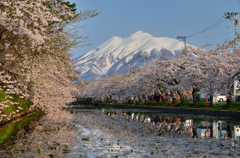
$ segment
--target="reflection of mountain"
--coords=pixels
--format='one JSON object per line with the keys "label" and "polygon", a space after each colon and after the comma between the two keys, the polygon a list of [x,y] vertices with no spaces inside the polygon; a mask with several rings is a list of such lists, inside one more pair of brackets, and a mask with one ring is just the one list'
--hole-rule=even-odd
{"label": "reflection of mountain", "polygon": [[134,34],[130,35],[131,36],[125,38],[117,37],[113,37],[94,49],[82,56],[74,60],[76,62],[77,70],[83,74],[87,76],[83,77],[89,80],[98,77],[103,77],[106,75],[112,75],[116,71],[123,73],[127,71],[129,66],[127,63],[130,63],[130,67],[135,67],[144,66],[143,58],[144,58],[147,66],[152,60],[156,58],[160,58],[166,56],[170,58],[174,57],[178,53],[182,51],[180,50],[184,47],[184,43],[177,40],[166,37],[161,37],[159,38],[151,36],[150,34],[139,31]]}

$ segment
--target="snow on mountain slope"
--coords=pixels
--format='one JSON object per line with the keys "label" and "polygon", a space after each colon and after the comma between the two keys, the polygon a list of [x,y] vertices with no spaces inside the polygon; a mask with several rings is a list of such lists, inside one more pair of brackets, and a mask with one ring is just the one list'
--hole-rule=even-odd
{"label": "snow on mountain slope", "polygon": [[90,80],[97,77],[103,77],[107,75],[112,75],[116,71],[122,73],[128,71],[129,67],[129,62],[131,67],[134,66],[138,67],[140,66],[144,66],[143,60],[144,56],[148,59],[144,60],[147,66],[153,58],[159,58],[163,56],[174,57],[177,52],[181,52],[182,48],[184,47],[184,43],[174,39],[166,37],[154,37],[147,33],[141,32],[143,31],[139,31],[133,34],[128,37],[123,38],[115,36],[106,41],[102,44],[96,48],[90,51],[84,55],[74,60],[76,64],[78,70],[83,74],[85,79]]}

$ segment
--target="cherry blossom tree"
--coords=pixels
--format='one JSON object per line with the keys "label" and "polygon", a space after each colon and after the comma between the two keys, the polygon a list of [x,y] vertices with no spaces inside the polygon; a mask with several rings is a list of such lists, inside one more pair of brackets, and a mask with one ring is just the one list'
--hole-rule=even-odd
{"label": "cherry blossom tree", "polygon": [[205,93],[210,95],[210,105],[213,106],[213,97],[221,92],[228,94],[229,98],[230,98],[228,104],[231,104],[232,88],[233,80],[240,74],[238,61],[240,61],[238,53],[234,53],[229,49],[230,45],[228,41],[218,45],[215,49],[207,50],[203,48],[190,47],[184,50],[185,51],[174,58],[169,59],[164,57],[162,60],[153,60],[151,64],[146,68],[139,71],[128,72],[118,79],[111,77],[105,79],[101,79],[101,94],[106,94],[105,97],[110,95],[115,96],[121,96],[125,98],[134,97],[140,95],[151,94],[160,90],[165,98],[166,91],[177,92],[180,96],[181,102],[185,102],[185,97],[184,92],[192,91],[193,101],[197,103],[197,93]]}
{"label": "cherry blossom tree", "polygon": [[182,102],[186,101],[185,100],[183,91],[184,91],[186,87],[184,87],[180,84],[184,78],[180,78],[179,76],[182,70],[184,70],[187,63],[187,59],[186,55],[180,55],[175,58],[170,59],[166,58],[164,58],[161,60],[156,60],[146,68],[145,75],[143,79],[149,86],[153,91],[154,92],[161,90],[161,93],[163,97],[164,100],[166,92],[166,91],[170,91],[173,93],[172,94],[176,91],[180,96]]}
{"label": "cherry blossom tree", "polygon": [[[72,82],[75,75],[73,64],[70,59],[69,51],[84,41],[84,37],[79,36],[76,32],[76,28],[73,24],[86,20],[99,14],[95,11],[82,11],[78,13],[76,10],[76,5],[66,0],[24,0],[26,1],[16,0],[13,1],[5,0],[0,1],[0,51],[2,54],[0,59],[1,89],[9,98],[9,94],[18,94],[33,101],[34,105],[32,107],[41,109],[48,112],[52,112],[63,107],[67,103],[73,100],[73,94],[77,92]],[[0,109],[4,108],[7,105],[1,101]]]}
{"label": "cherry blossom tree", "polygon": [[135,97],[139,97],[141,95],[146,94],[146,86],[148,86],[140,83],[142,82],[139,81],[142,75],[143,71],[143,69],[141,68],[135,68],[137,67],[133,68],[128,72],[124,74],[121,78],[118,88],[117,98],[127,98],[129,99]]}
{"label": "cherry blossom tree", "polygon": [[218,77],[216,77],[217,84],[217,88],[227,94],[228,98],[227,104],[229,105],[232,101],[232,83],[233,83],[235,78],[238,76],[240,67],[239,62],[240,62],[239,51],[239,50],[235,52],[230,50],[229,49],[229,43],[228,41],[226,45],[225,43],[223,44],[218,46],[217,50],[215,51],[217,56],[215,61],[217,61],[217,62],[214,66],[216,69],[217,74],[218,72]]}
{"label": "cherry blossom tree", "polygon": [[[196,97],[196,89],[200,89],[201,91],[210,95],[210,105],[214,106],[213,105],[213,97],[218,93],[223,92],[221,93],[226,93],[229,95],[230,99],[232,95],[232,87],[231,87],[234,77],[236,76],[239,69],[239,57],[237,53],[233,53],[229,48],[230,46],[228,40],[222,44],[220,44],[214,49],[208,50],[201,48],[189,48],[187,54],[189,55],[193,55],[188,61],[188,63],[185,68],[185,70],[180,73],[179,78],[184,78],[183,83],[182,81],[181,85],[186,88],[189,84],[193,90],[193,96]],[[193,99],[196,100],[196,98]]]}
{"label": "cherry blossom tree", "polygon": [[152,64],[148,65],[149,66],[145,69],[143,74],[140,80],[140,83],[146,87],[145,89],[145,93],[148,94],[152,94],[155,92],[160,90],[161,88],[162,92],[161,92],[163,95],[163,100],[165,97],[165,91],[167,87],[167,76],[165,76],[166,74],[164,73],[165,67],[167,64],[167,60],[163,60],[159,61],[160,60],[154,60]]}
{"label": "cherry blossom tree", "polygon": [[181,83],[181,87],[183,87],[188,91],[192,91],[193,101],[195,104],[197,101],[197,90],[204,87],[202,86],[203,78],[206,77],[206,73],[204,71],[203,67],[205,67],[207,62],[209,62],[210,61],[205,59],[209,59],[209,51],[202,48],[198,48],[188,47],[185,51],[184,55],[185,61],[186,62],[183,69],[181,71],[178,75],[176,79],[181,80],[180,85]]}

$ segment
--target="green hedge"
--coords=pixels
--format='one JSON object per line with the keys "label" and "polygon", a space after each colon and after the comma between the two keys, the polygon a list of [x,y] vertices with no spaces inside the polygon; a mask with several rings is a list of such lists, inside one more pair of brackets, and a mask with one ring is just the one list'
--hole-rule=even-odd
{"label": "green hedge", "polygon": [[[235,110],[239,111],[240,109],[240,103],[235,103],[235,102],[228,106],[225,104],[215,104],[214,106],[210,106],[210,103],[209,103],[198,101],[195,103],[190,102],[186,101],[181,103],[182,102],[173,103],[169,101],[161,101],[157,103],[156,101],[126,101],[121,104],[128,105],[143,105],[156,106],[169,107],[173,107],[190,108],[194,108],[207,109],[224,110]],[[112,103],[113,104],[118,104],[118,101],[116,100],[108,101],[103,102],[106,104]]]}

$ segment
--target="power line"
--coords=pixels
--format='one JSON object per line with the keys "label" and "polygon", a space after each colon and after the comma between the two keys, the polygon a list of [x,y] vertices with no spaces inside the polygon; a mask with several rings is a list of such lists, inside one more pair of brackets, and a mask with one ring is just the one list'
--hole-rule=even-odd
{"label": "power line", "polygon": [[169,50],[175,47],[179,42],[178,40],[174,40],[174,42],[172,42],[172,43],[168,48]]}
{"label": "power line", "polygon": [[224,21],[225,21],[224,16],[222,17],[207,27],[195,33],[191,34],[185,37],[191,37],[205,32],[211,29],[220,24]]}
{"label": "power line", "polygon": [[[209,38],[208,37],[208,42],[209,40],[212,41],[215,39],[218,39],[219,37],[223,37],[227,35],[229,37],[230,36],[234,36],[234,34],[230,33],[232,34],[228,33],[224,33],[226,34],[220,34],[216,36]],[[197,41],[196,41],[191,44],[194,45],[204,42],[206,42],[206,40],[202,40],[204,39]],[[229,38],[225,39],[222,41],[225,41],[229,39]],[[211,43],[211,42],[210,41],[210,43]],[[215,43],[216,43],[216,42],[215,41]],[[218,43],[219,43],[219,42],[218,41]]]}
{"label": "power line", "polygon": [[226,20],[225,18],[226,14],[220,18],[205,28],[199,31],[194,33],[187,36],[178,36],[177,39],[182,39],[183,40],[185,44],[185,49],[186,47],[186,39],[190,37],[192,37],[205,32],[217,26],[222,23]]}
{"label": "power line", "polygon": [[[187,36],[178,36],[177,39],[182,39],[183,40],[185,45],[185,50],[186,48],[186,39],[190,37],[192,37],[199,34],[203,33],[213,28],[222,23],[226,20],[225,17],[227,15],[223,16],[213,23],[205,28],[195,33],[191,34]],[[175,47],[179,42],[178,40],[175,41],[170,44],[168,48],[169,50]]]}

